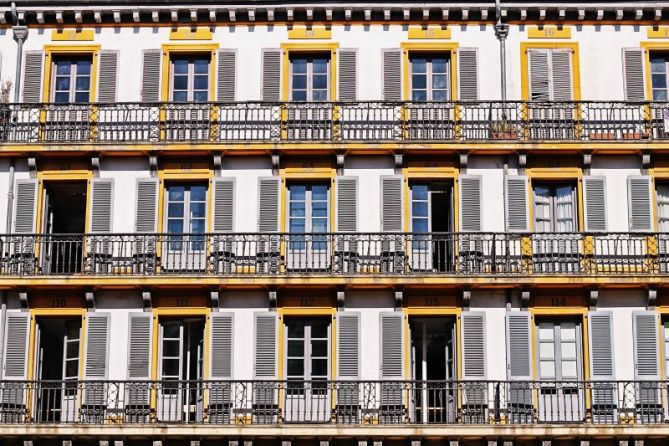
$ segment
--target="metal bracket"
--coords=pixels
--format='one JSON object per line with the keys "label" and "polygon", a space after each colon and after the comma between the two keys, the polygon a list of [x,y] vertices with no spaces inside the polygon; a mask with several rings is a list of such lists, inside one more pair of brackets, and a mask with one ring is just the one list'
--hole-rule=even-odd
{"label": "metal bracket", "polygon": [[151,177],[155,177],[157,176],[158,166],[158,157],[154,155],[150,156],[149,157],[149,165],[150,175]]}
{"label": "metal bracket", "polygon": [[526,309],[529,307],[530,300],[531,294],[529,290],[521,290],[521,308]]}
{"label": "metal bracket", "polygon": [[268,292],[269,309],[272,311],[276,311],[277,307],[277,293],[276,289],[270,289]]}
{"label": "metal bracket", "polygon": [[19,41],[24,41],[27,39],[28,35],[28,27],[26,26],[14,26],[12,27],[13,35],[14,39],[18,42]]}
{"label": "metal bracket", "polygon": [[462,173],[466,173],[467,168],[468,164],[468,154],[460,154],[459,157],[460,168]]}
{"label": "metal bracket", "polygon": [[648,288],[647,293],[648,291],[648,294],[647,305],[649,309],[654,308],[657,304],[657,289],[653,288]]}
{"label": "metal bracket", "polygon": [[642,157],[642,169],[645,171],[650,168],[652,159],[651,158],[651,154],[647,153],[648,154],[642,154],[641,159]]}
{"label": "metal bracket", "polygon": [[400,174],[403,166],[403,154],[399,153],[401,154],[394,154],[394,166],[395,172],[396,174]]}
{"label": "metal bracket", "polygon": [[338,154],[336,154],[336,165],[337,175],[343,175],[345,162],[346,155],[342,153]]}
{"label": "metal bracket", "polygon": [[213,290],[210,292],[210,296],[211,306],[213,311],[219,311],[220,305],[220,300],[219,291],[217,290]]}
{"label": "metal bracket", "polygon": [[100,174],[100,158],[95,156],[91,158],[92,173],[94,178],[98,178]]}
{"label": "metal bracket", "polygon": [[396,288],[394,292],[394,307],[395,311],[401,311],[403,302],[403,290],[398,288]]}
{"label": "metal bracket", "polygon": [[471,297],[471,290],[469,289],[464,289],[466,290],[462,290],[462,301],[463,311],[467,311],[470,309]]}
{"label": "metal bracket", "polygon": [[88,312],[89,311],[95,311],[95,297],[94,292],[90,291],[86,292],[85,293],[85,300]]}
{"label": "metal bracket", "polygon": [[152,295],[151,291],[143,291],[142,294],[143,308],[144,312],[150,312],[152,308]]}
{"label": "metal bracket", "polygon": [[594,288],[590,290],[589,295],[589,306],[591,310],[592,310],[596,309],[598,301],[598,289]]}
{"label": "metal bracket", "polygon": [[220,177],[222,174],[222,160],[223,156],[220,154],[215,154],[217,155],[213,155],[213,160],[214,170],[215,176]]}
{"label": "metal bracket", "polygon": [[592,154],[588,153],[584,153],[583,156],[583,169],[587,171],[591,168],[592,160]]}
{"label": "metal bracket", "polygon": [[338,289],[336,292],[337,305],[337,309],[340,310],[344,310],[345,306],[345,290],[343,289]]}
{"label": "metal bracket", "polygon": [[280,165],[280,155],[277,153],[273,153],[275,154],[271,154],[272,173],[274,176],[278,176],[280,172],[279,173]]}
{"label": "metal bracket", "polygon": [[28,294],[27,292],[19,292],[19,299],[20,303],[21,311],[28,311],[29,307]]}
{"label": "metal bracket", "polygon": [[527,161],[527,154],[523,153],[519,153],[518,156],[518,166],[520,170],[524,171],[525,167],[526,169]]}
{"label": "metal bracket", "polygon": [[34,157],[29,157],[27,160],[28,163],[29,175],[31,179],[35,179],[37,177],[36,174],[37,169],[36,164],[36,158]]}

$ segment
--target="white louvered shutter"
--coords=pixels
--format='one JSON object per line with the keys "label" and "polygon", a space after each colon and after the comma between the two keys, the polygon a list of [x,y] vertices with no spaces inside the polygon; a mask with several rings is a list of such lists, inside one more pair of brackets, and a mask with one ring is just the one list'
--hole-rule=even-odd
{"label": "white louvered shutter", "polygon": [[6,315],[6,320],[4,354],[4,365],[3,378],[10,380],[25,380],[27,376],[28,342],[30,331],[30,313],[24,312],[8,312]]}
{"label": "white louvered shutter", "polygon": [[352,312],[338,312],[336,318],[337,324],[337,379],[342,380],[357,380],[360,376],[360,314]]}
{"label": "white louvered shutter", "polygon": [[482,177],[477,175],[461,175],[459,178],[459,195],[460,217],[460,230],[464,232],[476,232],[482,229],[481,223]]}
{"label": "white louvered shutter", "polygon": [[529,75],[529,99],[535,101],[547,101],[551,100],[551,88],[549,62],[549,51],[545,49],[528,49]]}
{"label": "white louvered shutter", "polygon": [[386,101],[402,101],[402,51],[399,49],[387,49],[382,51],[383,65],[383,99]]}
{"label": "white louvered shutter", "polygon": [[458,54],[458,79],[459,99],[467,101],[469,100],[474,101],[479,100],[478,60],[478,52],[477,48],[459,48],[457,52]]}
{"label": "white louvered shutter", "polygon": [[404,347],[403,338],[403,329],[404,321],[401,313],[381,313],[380,317],[381,337],[381,379],[386,380],[399,380],[403,379],[403,364],[404,358],[403,351]]}
{"label": "white louvered shutter", "polygon": [[86,338],[84,373],[84,379],[103,380],[108,379],[110,338],[110,313],[90,312],[85,315],[86,325],[85,333]]}
{"label": "white louvered shutter", "polygon": [[358,209],[358,177],[351,177],[339,176],[335,178],[336,206],[336,226],[338,232],[356,232],[358,227],[357,223]]}
{"label": "white louvered shutter", "polygon": [[31,234],[35,232],[36,224],[37,197],[38,181],[34,179],[16,180],[16,193],[13,232],[17,234]]}
{"label": "white louvered shutter", "polygon": [[212,182],[213,184],[213,208],[212,217],[213,221],[212,228],[214,233],[232,232],[234,228],[234,215],[235,193],[235,178],[214,178]]}
{"label": "white louvered shutter", "polygon": [[648,176],[627,176],[628,196],[629,226],[630,231],[653,231],[652,191],[652,179]]}
{"label": "white louvered shutter", "polygon": [[403,177],[400,175],[394,175],[390,176],[381,176],[381,229],[385,232],[402,232],[403,228]]}
{"label": "white louvered shutter", "polygon": [[261,97],[263,101],[277,102],[281,100],[281,50],[277,49],[262,49],[262,86]]}
{"label": "white louvered shutter", "polygon": [[628,101],[644,101],[646,98],[644,76],[645,55],[642,48],[624,48],[622,52],[624,72],[624,77],[625,99]]}
{"label": "white louvered shutter", "polygon": [[272,380],[277,378],[277,350],[278,328],[278,318],[275,312],[255,313],[254,330],[254,379]]}
{"label": "white louvered shutter", "polygon": [[461,321],[462,323],[462,342],[463,350],[462,354],[463,362],[463,375],[464,379],[482,380],[486,378],[486,346],[485,313],[481,312],[463,312]]}
{"label": "white louvered shutter", "polygon": [[98,93],[97,101],[103,103],[112,103],[116,102],[117,98],[118,72],[119,54],[119,50],[100,50],[99,60]]}
{"label": "white louvered shutter", "polygon": [[217,73],[217,100],[220,102],[234,102],[236,98],[237,64],[237,50],[227,48],[218,50]]}
{"label": "white louvered shutter", "polygon": [[232,313],[214,312],[210,314],[210,338],[209,347],[211,362],[209,378],[214,380],[227,379],[231,379],[233,372],[233,334],[234,314]]}
{"label": "white louvered shutter", "polygon": [[552,92],[553,94],[552,100],[557,101],[570,101],[573,99],[572,82],[572,68],[571,63],[572,55],[571,50],[563,50],[559,49],[551,51]]}
{"label": "white louvered shutter", "polygon": [[529,230],[528,201],[528,181],[527,176],[505,176],[506,185],[505,190],[506,194],[505,197],[506,227],[508,232],[525,232]]}
{"label": "white louvered shutter", "polygon": [[506,317],[507,374],[508,380],[532,380],[531,324],[531,318],[529,314],[525,312],[507,312]]}
{"label": "white louvered shutter", "polygon": [[144,178],[137,180],[136,199],[136,210],[135,231],[139,233],[153,233],[157,231],[158,203],[158,188],[159,182],[157,178]]}
{"label": "white louvered shutter", "polygon": [[42,102],[42,81],[43,75],[44,51],[25,51],[25,60],[23,70],[23,86],[22,91],[23,102],[30,103],[35,103]]}
{"label": "white louvered shutter", "polygon": [[606,182],[605,177],[597,176],[583,176],[584,210],[585,230],[591,232],[602,232],[607,230],[606,201]]}
{"label": "white louvered shutter", "polygon": [[128,380],[146,380],[150,379],[150,371],[152,344],[152,314],[147,312],[140,313],[129,313],[129,320],[128,360]]}
{"label": "white louvered shutter", "polygon": [[657,314],[653,311],[633,312],[634,355],[635,373],[635,379],[642,380],[654,380],[659,379],[659,358]]}
{"label": "white louvered shutter", "polygon": [[258,232],[279,232],[280,210],[279,206],[280,200],[280,193],[281,181],[280,177],[259,177],[259,203],[258,226]]}
{"label": "white louvered shutter", "polygon": [[337,89],[339,101],[353,101],[357,100],[357,74],[358,70],[357,55],[358,54],[356,49],[339,49],[337,53],[338,73],[338,85]]}
{"label": "white louvered shutter", "polygon": [[148,50],[143,50],[142,55],[141,98],[142,102],[156,102],[160,101],[160,88],[161,66],[162,51],[159,49],[150,49]]}
{"label": "white louvered shutter", "polygon": [[95,178],[91,180],[90,215],[89,232],[96,234],[102,234],[111,232],[112,228],[113,182],[113,179],[108,179]]}
{"label": "white louvered shutter", "polygon": [[611,312],[601,311],[592,311],[588,313],[590,360],[590,375],[593,380],[614,380],[614,359],[613,336],[613,320]]}

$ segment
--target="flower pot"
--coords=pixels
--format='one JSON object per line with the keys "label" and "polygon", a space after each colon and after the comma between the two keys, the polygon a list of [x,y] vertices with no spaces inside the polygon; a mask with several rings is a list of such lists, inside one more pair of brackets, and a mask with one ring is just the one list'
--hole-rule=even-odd
{"label": "flower pot", "polygon": [[622,134],[623,139],[628,140],[635,140],[642,139],[642,133],[640,132],[627,132]]}
{"label": "flower pot", "polygon": [[589,137],[589,139],[594,140],[612,140],[616,139],[616,137],[615,132],[602,132],[598,133],[594,132],[590,132]]}
{"label": "flower pot", "polygon": [[496,139],[513,140],[518,139],[518,135],[517,132],[493,132],[492,137],[492,139]]}

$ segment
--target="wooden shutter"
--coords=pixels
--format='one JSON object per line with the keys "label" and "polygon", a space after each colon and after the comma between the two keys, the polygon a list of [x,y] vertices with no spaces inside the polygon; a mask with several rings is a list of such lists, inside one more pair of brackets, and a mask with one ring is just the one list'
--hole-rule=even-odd
{"label": "wooden shutter", "polygon": [[34,179],[16,180],[16,193],[14,219],[14,225],[13,232],[17,234],[31,234],[35,232],[36,224],[37,197],[38,181]]}
{"label": "wooden shutter", "polygon": [[279,206],[280,200],[280,193],[281,181],[280,177],[259,177],[259,204],[258,227],[259,232],[279,232],[280,210]]}
{"label": "wooden shutter", "polygon": [[336,319],[337,323],[337,379],[342,380],[355,380],[359,379],[360,371],[360,317],[359,313],[347,312],[339,312]]}
{"label": "wooden shutter", "polygon": [[118,70],[119,54],[119,50],[101,50],[99,57],[98,96],[97,101],[103,103],[112,103],[117,101]]}
{"label": "wooden shutter", "polygon": [[6,315],[6,320],[4,354],[4,379],[17,380],[25,380],[27,376],[28,342],[30,330],[30,313],[24,312],[8,312]]}
{"label": "wooden shutter", "polygon": [[25,58],[23,76],[23,86],[22,91],[23,102],[30,103],[35,103],[42,102],[43,97],[42,92],[43,67],[44,55],[43,51],[25,51]]}
{"label": "wooden shutter", "polygon": [[153,319],[151,313],[141,312],[143,313],[129,313],[128,360],[128,379],[137,380],[146,380],[150,379],[150,371],[152,344],[152,327]]}
{"label": "wooden shutter", "polygon": [[635,374],[635,379],[644,380],[650,380],[659,379],[659,358],[658,337],[657,314],[653,311],[640,311],[633,313],[634,354]]}
{"label": "wooden shutter", "polygon": [[381,227],[383,232],[402,232],[403,228],[403,177],[400,175],[394,175],[390,176],[381,176]]}
{"label": "wooden shutter", "polygon": [[381,335],[381,378],[385,380],[398,380],[403,379],[403,351],[404,347],[403,338],[403,328],[404,322],[402,313],[381,313],[380,317]]}
{"label": "wooden shutter", "polygon": [[209,379],[231,379],[233,371],[233,335],[234,313],[229,313],[215,312],[210,314],[210,336],[209,347],[211,362]]}
{"label": "wooden shutter", "polygon": [[479,99],[478,66],[478,52],[477,48],[459,48],[457,52],[458,54],[458,77],[459,99],[467,101],[468,100],[475,101]]}
{"label": "wooden shutter", "polygon": [[645,55],[643,49],[639,48],[624,48],[622,52],[624,72],[624,77],[625,99],[628,101],[644,101],[646,98],[644,76]]}
{"label": "wooden shutter", "polygon": [[262,86],[261,97],[263,101],[277,102],[281,100],[281,50],[277,49],[262,49]]}
{"label": "wooden shutter", "polygon": [[486,346],[485,313],[481,312],[463,312],[461,321],[462,325],[463,366],[463,377],[466,379],[474,379],[481,380],[486,378]]}
{"label": "wooden shutter", "polygon": [[254,330],[254,375],[255,379],[264,379],[269,380],[277,378],[277,360],[278,318],[276,312],[255,313]]}
{"label": "wooden shutter", "polygon": [[653,231],[652,188],[652,179],[648,176],[627,176],[628,196],[629,226],[630,231]]}
{"label": "wooden shutter", "polygon": [[506,229],[510,232],[525,232],[529,230],[528,215],[528,181],[527,176],[505,176],[505,195]]}
{"label": "wooden shutter", "polygon": [[387,49],[382,51],[383,63],[383,97],[385,101],[402,101],[402,76],[401,72],[402,68],[402,51],[399,49]]}
{"label": "wooden shutter", "polygon": [[353,101],[357,100],[357,49],[339,49],[337,53],[338,73],[338,85],[337,89],[339,101]]}
{"label": "wooden shutter", "polygon": [[513,380],[528,380],[532,379],[531,324],[531,318],[529,314],[525,312],[507,312],[506,317],[507,375],[508,379]]}
{"label": "wooden shutter", "polygon": [[160,93],[161,63],[162,53],[161,49],[150,49],[142,51],[142,56],[141,95],[141,100],[144,102],[157,102],[161,100]]}
{"label": "wooden shutter", "polygon": [[572,54],[571,50],[559,50],[551,50],[552,91],[553,95],[552,100],[557,101],[571,101],[573,98],[572,85],[572,69],[571,62]]}
{"label": "wooden shutter", "polygon": [[477,175],[460,175],[459,180],[460,231],[469,232],[481,231],[481,202],[482,198],[481,187],[482,177]]}
{"label": "wooden shutter", "polygon": [[236,98],[237,64],[237,50],[227,48],[218,50],[217,77],[217,100],[220,102],[234,102]]}
{"label": "wooden shutter", "polygon": [[549,66],[549,59],[548,50],[544,49],[530,49],[528,52],[529,74],[529,99],[535,101],[547,101],[551,100],[551,92]]}
{"label": "wooden shutter", "polygon": [[157,231],[158,201],[158,189],[159,183],[157,178],[145,178],[137,180],[137,193],[135,230],[139,233],[153,233]]}
{"label": "wooden shutter", "polygon": [[357,232],[358,203],[358,177],[350,177],[338,176],[335,181],[336,203],[336,220],[338,232]]}
{"label": "wooden shutter", "polygon": [[93,178],[91,182],[90,217],[90,227],[89,229],[91,233],[109,233],[112,229],[112,214],[113,192],[113,179],[109,179]]}
{"label": "wooden shutter", "polygon": [[86,327],[85,331],[86,337],[84,376],[85,379],[94,379],[103,380],[108,378],[109,360],[109,355],[110,313],[90,312],[86,314]]}
{"label": "wooden shutter", "polygon": [[213,211],[212,215],[213,221],[212,227],[214,232],[218,233],[225,232],[232,232],[234,227],[235,182],[235,178],[214,178],[212,182],[213,188]]}
{"label": "wooden shutter", "polygon": [[593,232],[602,232],[607,230],[606,203],[606,182],[605,177],[597,176],[583,176],[583,182],[584,204],[584,212],[585,230]]}
{"label": "wooden shutter", "polygon": [[590,375],[593,380],[614,380],[614,360],[613,337],[613,321],[611,312],[593,311],[588,313],[590,361]]}

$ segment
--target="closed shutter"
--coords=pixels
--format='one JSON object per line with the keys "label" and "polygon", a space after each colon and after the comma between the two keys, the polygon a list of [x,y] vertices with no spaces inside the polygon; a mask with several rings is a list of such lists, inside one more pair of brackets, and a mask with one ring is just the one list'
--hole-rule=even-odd
{"label": "closed shutter", "polygon": [[507,371],[507,377],[511,380],[529,380],[532,378],[531,365],[531,319],[529,314],[525,312],[508,312],[506,316]]}
{"label": "closed shutter", "polygon": [[611,312],[595,311],[588,313],[590,360],[590,372],[592,380],[610,380],[614,379],[614,361],[613,338],[613,321]]}
{"label": "closed shutter", "polygon": [[86,314],[86,330],[85,328],[86,340],[84,375],[84,379],[94,379],[103,380],[108,378],[109,356],[110,313],[90,312]]}
{"label": "closed shutter", "polygon": [[628,195],[629,227],[630,231],[649,231],[653,230],[653,221],[652,200],[651,196],[652,192],[652,184],[651,177],[647,176],[630,176],[627,179]]}
{"label": "closed shutter", "polygon": [[271,177],[259,177],[259,203],[258,226],[259,232],[279,232],[280,211],[279,207],[280,197],[281,178],[273,176]]}
{"label": "closed shutter", "polygon": [[36,222],[37,195],[38,185],[38,181],[30,178],[25,180],[17,180],[16,185],[16,198],[14,218],[14,225],[13,232],[17,234],[31,234],[35,232]]}
{"label": "closed shutter", "polygon": [[402,65],[402,51],[399,49],[387,49],[382,52],[383,62],[383,99],[386,101],[402,101],[402,77],[401,73]]}
{"label": "closed shutter", "polygon": [[281,101],[281,50],[277,49],[264,49],[262,52],[262,86],[261,97],[263,101],[276,102]]}
{"label": "closed shutter", "polygon": [[481,202],[482,198],[481,187],[482,177],[475,175],[461,175],[459,178],[459,195],[460,217],[460,230],[464,232],[472,232],[481,231]]}
{"label": "closed shutter", "polygon": [[635,379],[644,380],[650,380],[659,379],[659,358],[658,337],[657,314],[653,311],[633,312],[634,351],[635,375]]}
{"label": "closed shutter", "polygon": [[96,178],[91,180],[90,222],[90,233],[107,233],[111,232],[112,226],[113,180],[111,179],[104,179]]}
{"label": "closed shutter", "polygon": [[271,380],[277,378],[277,347],[278,331],[277,333],[278,318],[275,312],[255,313],[254,344],[254,375],[255,379],[260,379]]}
{"label": "closed shutter", "polygon": [[336,319],[337,325],[337,379],[342,380],[355,380],[359,379],[360,371],[360,317],[359,313],[347,312],[339,312]]}
{"label": "closed shutter", "polygon": [[210,379],[231,379],[233,371],[233,334],[234,314],[228,313],[215,312],[210,314],[210,339],[209,346],[211,362]]}
{"label": "closed shutter", "polygon": [[625,48],[622,50],[624,73],[625,100],[630,101],[644,101],[646,98],[644,80],[644,68],[645,62],[643,49],[639,48]]}
{"label": "closed shutter", "polygon": [[593,232],[602,232],[607,230],[606,203],[606,182],[605,177],[595,176],[583,176],[584,212],[585,230]]}
{"label": "closed shutter", "polygon": [[43,68],[44,55],[43,51],[26,51],[23,76],[23,93],[22,91],[23,102],[30,103],[35,103],[42,102],[42,90]]}
{"label": "closed shutter", "polygon": [[98,96],[97,101],[103,103],[111,103],[116,102],[117,98],[118,73],[119,51],[115,50],[101,50],[99,57],[99,69]]}
{"label": "closed shutter", "polygon": [[357,232],[358,203],[358,177],[348,177],[340,176],[335,179],[336,195],[336,219],[338,232]]}
{"label": "closed shutter", "polygon": [[135,380],[146,380],[150,379],[151,350],[152,342],[152,325],[153,319],[151,313],[129,313],[129,320],[128,362],[128,379]]}
{"label": "closed shutter", "polygon": [[572,54],[570,50],[551,50],[551,64],[552,78],[553,96],[552,100],[557,101],[570,101],[573,99],[572,84],[572,69],[571,62]]}
{"label": "closed shutter", "polygon": [[381,334],[381,378],[385,380],[398,380],[403,379],[403,327],[404,321],[401,313],[382,313],[380,316]]}
{"label": "closed shutter", "polygon": [[214,194],[213,201],[213,211],[212,215],[213,221],[212,228],[214,233],[228,232],[232,232],[234,227],[235,182],[235,178],[215,178],[213,181],[213,190]]}
{"label": "closed shutter", "polygon": [[506,194],[505,198],[506,224],[507,231],[512,232],[525,232],[529,230],[528,217],[528,180],[526,176],[505,176],[506,185],[505,190]]}
{"label": "closed shutter", "polygon": [[135,231],[139,233],[153,233],[157,231],[158,189],[159,181],[155,178],[137,179],[137,193]]}
{"label": "closed shutter", "polygon": [[549,67],[549,59],[548,50],[542,49],[528,49],[529,75],[529,99],[535,101],[547,101],[551,100],[551,91]]}
{"label": "closed shutter", "polygon": [[357,49],[339,49],[337,53],[338,57],[337,61],[338,65],[338,101],[353,101],[357,100]]}
{"label": "closed shutter", "polygon": [[160,89],[161,63],[162,53],[160,49],[150,49],[148,50],[143,50],[142,55],[141,98],[142,102],[156,102],[160,101]]}
{"label": "closed shutter", "polygon": [[475,48],[458,48],[458,77],[459,99],[467,101],[468,100],[475,101],[479,99],[478,68],[478,50]]}
{"label": "closed shutter", "polygon": [[403,228],[403,177],[400,175],[395,175],[391,176],[381,176],[381,229],[385,232],[402,232]]}
{"label": "closed shutter", "polygon": [[220,49],[218,53],[217,82],[217,100],[220,102],[234,102],[236,98],[237,63],[237,50],[233,49]]}
{"label": "closed shutter", "polygon": [[463,312],[461,321],[462,325],[463,366],[463,377],[467,379],[483,380],[486,376],[486,348],[485,313],[481,312]]}
{"label": "closed shutter", "polygon": [[6,321],[4,353],[4,371],[3,378],[11,380],[25,380],[27,376],[28,343],[30,328],[30,314],[26,312],[8,312],[6,315]]}

